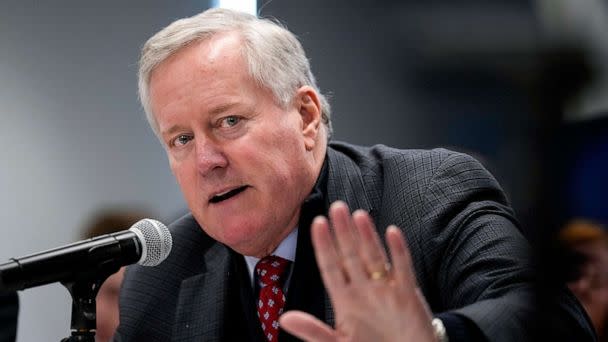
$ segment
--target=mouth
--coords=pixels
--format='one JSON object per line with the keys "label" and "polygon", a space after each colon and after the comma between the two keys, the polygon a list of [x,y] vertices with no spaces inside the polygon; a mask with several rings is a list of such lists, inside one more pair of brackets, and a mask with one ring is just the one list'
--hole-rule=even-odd
{"label": "mouth", "polygon": [[249,187],[246,185],[244,186],[238,187],[220,194],[214,195],[209,201],[209,202],[214,204],[219,203],[237,195]]}

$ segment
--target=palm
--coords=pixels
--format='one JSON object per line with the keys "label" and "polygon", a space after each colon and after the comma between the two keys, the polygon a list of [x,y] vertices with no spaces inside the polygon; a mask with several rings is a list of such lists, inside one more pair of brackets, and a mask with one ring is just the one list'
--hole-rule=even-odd
{"label": "palm", "polygon": [[317,218],[312,224],[312,236],[315,253],[321,274],[333,305],[336,319],[335,330],[312,316],[302,312],[288,312],[281,319],[281,324],[284,329],[305,340],[316,341],[430,341],[434,340],[431,322],[431,316],[424,299],[417,287],[411,264],[409,253],[399,230],[394,227],[387,230],[386,239],[390,248],[393,265],[391,271],[385,271],[388,260],[377,235],[372,221],[368,214],[358,210],[352,216],[344,203],[338,203],[331,206],[330,215],[335,234],[335,240],[331,234],[328,221],[323,218]]}

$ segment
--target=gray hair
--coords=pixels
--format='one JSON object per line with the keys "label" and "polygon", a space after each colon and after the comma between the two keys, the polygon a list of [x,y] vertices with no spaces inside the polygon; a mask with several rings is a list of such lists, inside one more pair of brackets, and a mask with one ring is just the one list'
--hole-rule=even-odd
{"label": "gray hair", "polygon": [[243,40],[243,54],[247,62],[249,74],[255,82],[271,91],[278,104],[285,108],[292,102],[295,91],[300,87],[307,85],[313,87],[318,94],[321,105],[322,120],[327,128],[327,136],[331,135],[332,130],[330,118],[331,112],[329,103],[316,84],[315,78],[311,71],[310,64],[300,43],[295,35],[278,23],[267,19],[259,19],[252,15],[227,9],[213,8],[191,17],[177,20],[157,33],[148,40],[142,49],[139,65],[138,83],[140,99],[149,123],[158,136],[158,125],[151,110],[149,90],[150,76],[154,69],[178,51],[195,42],[206,40],[219,33],[238,32]]}

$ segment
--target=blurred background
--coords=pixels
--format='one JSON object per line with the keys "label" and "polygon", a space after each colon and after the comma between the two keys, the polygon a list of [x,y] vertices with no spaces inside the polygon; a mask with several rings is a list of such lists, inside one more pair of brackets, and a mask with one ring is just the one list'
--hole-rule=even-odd
{"label": "blurred background", "polygon": [[[336,139],[367,145],[380,143],[403,148],[426,148],[442,146],[471,153],[481,160],[505,188],[521,220],[524,230],[539,252],[544,250],[551,235],[572,218],[582,217],[605,226],[608,222],[608,182],[605,176],[608,167],[608,24],[608,4],[603,0],[462,0],[457,3],[446,0],[411,1],[315,0],[303,1],[261,1],[256,5],[262,16],[276,17],[301,39],[322,91],[330,95]],[[159,220],[168,223],[186,212],[186,207],[168,166],[164,152],[148,126],[137,99],[136,71],[139,49],[148,37],[177,18],[190,16],[217,4],[213,1],[110,0],[100,1],[57,0],[52,2],[28,0],[0,0],[0,214],[1,220],[0,261],[82,239],[82,226],[99,210],[107,207],[156,212]],[[18,341],[58,340],[68,335],[71,302],[67,291],[58,284],[21,291]]]}

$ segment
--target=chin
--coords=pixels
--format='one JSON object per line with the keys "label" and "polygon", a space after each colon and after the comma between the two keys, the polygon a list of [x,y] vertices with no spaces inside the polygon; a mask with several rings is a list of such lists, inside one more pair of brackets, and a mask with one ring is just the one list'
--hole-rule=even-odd
{"label": "chin", "polygon": [[251,220],[223,220],[223,224],[216,225],[217,229],[212,229],[218,234],[209,233],[213,238],[242,254],[250,255],[251,251],[256,250],[266,234],[263,225],[252,224]]}
{"label": "chin", "polygon": [[257,211],[244,212],[240,215],[217,215],[218,213],[208,212],[209,215],[202,216],[212,220],[198,220],[206,233],[214,239],[224,244],[239,253],[244,255],[259,256],[264,256],[275,249],[280,241],[277,241],[282,232],[276,228],[278,224],[270,217],[262,215]]}

